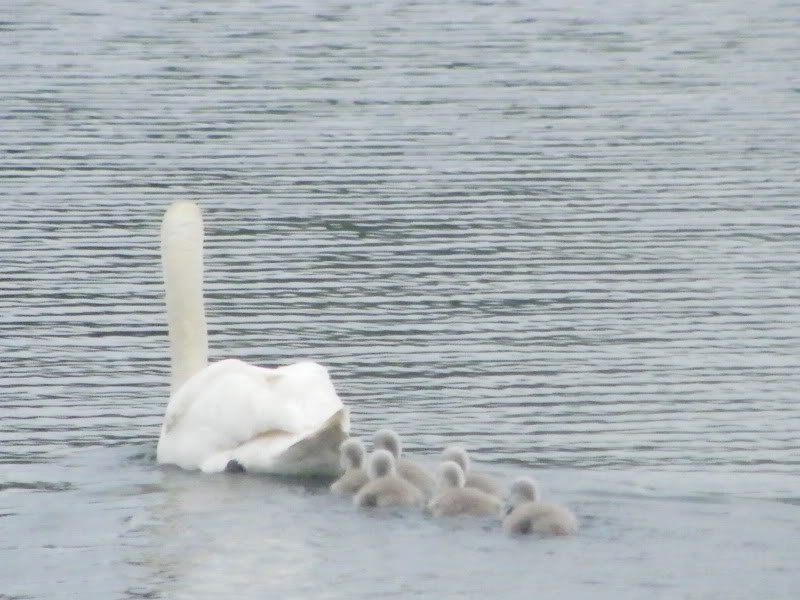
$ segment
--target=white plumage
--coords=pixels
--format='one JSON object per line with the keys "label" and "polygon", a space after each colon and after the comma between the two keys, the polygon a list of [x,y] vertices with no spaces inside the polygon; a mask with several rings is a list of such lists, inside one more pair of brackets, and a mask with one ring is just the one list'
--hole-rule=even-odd
{"label": "white plumage", "polygon": [[191,202],[176,202],[165,214],[162,226],[162,256],[172,357],[172,392],[161,431],[157,454],[158,462],[211,472],[224,471],[230,460],[235,460],[247,471],[295,475],[336,474],[340,471],[338,448],[349,432],[348,412],[336,392],[325,367],[309,360],[272,369],[259,367],[232,358],[207,365],[207,341],[202,289],[203,271],[202,255],[203,227],[199,208]]}

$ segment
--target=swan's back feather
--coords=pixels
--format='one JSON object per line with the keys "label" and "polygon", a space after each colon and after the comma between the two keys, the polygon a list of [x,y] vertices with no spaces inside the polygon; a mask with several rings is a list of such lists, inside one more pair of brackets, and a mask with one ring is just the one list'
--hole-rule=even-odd
{"label": "swan's back feather", "polygon": [[[349,425],[347,412],[335,391],[325,368],[317,363],[303,362],[273,369],[262,368],[233,359],[212,364],[191,378],[173,395],[168,406],[158,448],[158,462],[176,464],[186,469],[201,468],[205,471],[223,470],[230,458],[236,458],[248,471],[281,472],[274,470],[289,462],[304,463],[315,462],[314,453],[325,447],[322,463],[334,462],[333,472],[338,471],[338,446],[347,436]],[[326,438],[307,443],[294,451],[297,456],[274,460],[305,438],[328,433]],[[306,456],[299,456],[303,447]]]}

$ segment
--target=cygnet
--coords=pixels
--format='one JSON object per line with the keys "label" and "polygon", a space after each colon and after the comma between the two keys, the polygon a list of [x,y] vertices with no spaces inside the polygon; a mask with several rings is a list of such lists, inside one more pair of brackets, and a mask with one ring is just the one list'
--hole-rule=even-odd
{"label": "cygnet", "polygon": [[374,507],[407,506],[421,505],[423,498],[422,492],[408,481],[398,475],[394,457],[388,450],[378,449],[370,455],[367,468],[369,480],[354,497],[354,505],[361,508]]}
{"label": "cygnet", "polygon": [[492,476],[481,472],[476,472],[471,469],[471,464],[468,452],[462,446],[450,446],[443,451],[442,458],[443,461],[452,461],[458,464],[461,468],[465,475],[465,487],[470,488],[475,488],[498,498],[504,498],[506,495],[506,489]]}
{"label": "cygnet", "polygon": [[435,478],[430,474],[428,470],[417,463],[402,456],[402,447],[399,435],[394,431],[390,429],[382,429],[375,433],[374,438],[374,445],[376,449],[384,449],[389,451],[393,456],[396,462],[398,472],[401,477],[407,480],[423,492],[430,493],[435,489],[436,483]]}
{"label": "cygnet", "polygon": [[340,461],[341,465],[345,470],[344,474],[330,486],[331,491],[340,495],[352,495],[356,493],[366,484],[369,479],[366,471],[364,468],[364,461],[366,453],[365,446],[362,441],[351,437],[340,445]]}
{"label": "cygnet", "polygon": [[439,482],[437,490],[428,506],[434,516],[438,517],[460,515],[468,515],[478,517],[495,517],[499,515],[501,507],[501,500],[476,488],[464,487],[465,481],[465,475],[459,464],[453,461],[442,462],[439,468]]}
{"label": "cygnet", "polygon": [[541,500],[537,483],[529,477],[523,477],[516,480],[512,485],[510,493],[510,510],[503,522],[503,530],[510,535],[523,535],[535,533],[547,535],[570,535],[576,533],[578,528],[577,518],[569,509],[556,503]]}

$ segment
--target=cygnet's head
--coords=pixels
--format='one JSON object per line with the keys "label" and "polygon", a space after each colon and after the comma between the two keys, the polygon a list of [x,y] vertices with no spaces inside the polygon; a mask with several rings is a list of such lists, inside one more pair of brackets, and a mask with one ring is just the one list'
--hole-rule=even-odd
{"label": "cygnet's head", "polygon": [[512,506],[524,502],[534,502],[540,499],[540,495],[538,485],[536,481],[529,477],[520,477],[514,481],[510,489],[510,502]]}
{"label": "cygnet's head", "polygon": [[370,455],[368,463],[368,475],[370,479],[377,479],[383,477],[396,475],[396,468],[394,456],[388,450],[382,449],[377,449]]}
{"label": "cygnet's head", "polygon": [[366,453],[365,446],[361,440],[354,438],[349,438],[340,445],[340,463],[343,468],[348,469],[350,468],[357,469],[362,467],[364,459]]}
{"label": "cygnet's head", "polygon": [[439,484],[441,488],[462,488],[465,484],[465,475],[459,464],[454,461],[446,461],[441,463],[438,470],[439,478]]}
{"label": "cygnet's head", "polygon": [[384,449],[389,451],[395,459],[399,458],[402,452],[402,448],[399,435],[394,431],[390,429],[381,429],[374,434],[374,447],[377,449]]}
{"label": "cygnet's head", "polygon": [[468,473],[470,469],[470,461],[468,453],[463,447],[455,445],[454,446],[450,446],[443,451],[442,456],[442,461],[452,461],[459,465],[461,469],[464,473]]}

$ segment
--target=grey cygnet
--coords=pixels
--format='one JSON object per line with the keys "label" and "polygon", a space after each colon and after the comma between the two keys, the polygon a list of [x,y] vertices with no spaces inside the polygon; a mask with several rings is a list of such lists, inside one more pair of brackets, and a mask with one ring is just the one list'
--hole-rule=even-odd
{"label": "grey cygnet", "polygon": [[424,493],[432,493],[436,486],[435,479],[428,470],[414,461],[408,459],[402,455],[402,447],[400,437],[396,432],[390,429],[382,429],[375,433],[374,438],[374,447],[377,449],[384,449],[389,451],[394,457],[399,475],[403,478],[407,480]]}
{"label": "grey cygnet", "polygon": [[499,499],[476,488],[464,487],[465,481],[465,475],[459,464],[453,461],[446,461],[439,466],[439,486],[428,506],[432,514],[437,517],[461,515],[466,515],[478,517],[497,517],[500,512],[502,503]]}
{"label": "grey cygnet", "polygon": [[340,461],[341,465],[345,470],[344,474],[330,486],[331,491],[340,495],[354,495],[366,484],[369,479],[364,466],[366,451],[364,443],[360,439],[351,438],[343,442],[340,448]]}
{"label": "grey cygnet", "polygon": [[510,502],[511,508],[503,523],[503,530],[510,535],[526,535],[536,533],[547,535],[571,535],[577,532],[578,526],[577,518],[568,508],[556,503],[541,500],[537,483],[529,477],[521,477],[512,484],[510,495]]}
{"label": "grey cygnet", "polygon": [[354,505],[361,508],[385,507],[394,506],[411,506],[420,505],[423,500],[422,492],[409,482],[398,475],[393,454],[387,450],[380,449],[374,451],[369,457],[367,470],[369,476],[369,480],[354,497]]}
{"label": "grey cygnet", "polygon": [[463,471],[466,477],[465,484],[466,488],[475,488],[499,498],[505,498],[506,494],[506,488],[490,475],[472,470],[470,458],[468,452],[462,446],[450,446],[443,451],[442,456],[442,461],[452,461],[457,463]]}

